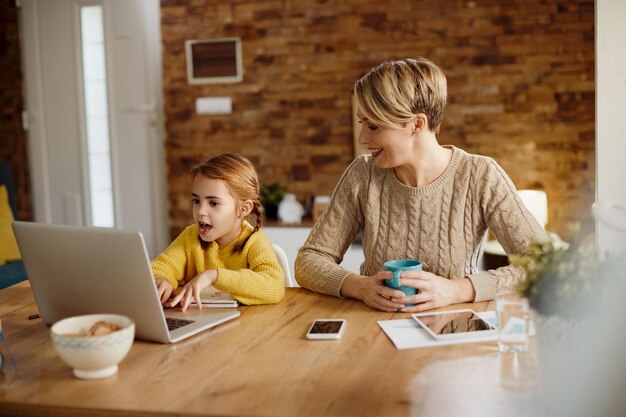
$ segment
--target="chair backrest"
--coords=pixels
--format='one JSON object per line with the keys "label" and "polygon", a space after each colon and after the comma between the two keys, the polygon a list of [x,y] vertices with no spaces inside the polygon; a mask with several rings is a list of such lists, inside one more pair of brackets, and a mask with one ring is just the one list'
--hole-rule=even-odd
{"label": "chair backrest", "polygon": [[[12,260],[0,266],[0,290],[22,281],[26,280],[27,277],[22,260]],[[5,160],[0,160],[0,185],[4,185],[7,189],[9,205],[13,215],[13,219],[18,219],[16,198],[12,174],[9,162]],[[3,249],[6,249],[4,240],[11,228],[11,222],[6,217],[4,221],[0,220],[0,244]],[[10,246],[15,245],[17,251],[16,243],[12,243]],[[13,232],[10,232],[12,238]],[[6,227],[8,230],[2,229]]]}
{"label": "chair backrest", "polygon": [[10,166],[9,162],[4,160],[0,160],[0,185],[5,185],[7,189],[9,204],[13,212],[14,219],[18,220],[17,213],[17,208],[15,190]]}
{"label": "chair backrest", "polygon": [[592,204],[592,210],[594,215],[597,220],[614,229],[621,232],[626,233],[626,206],[623,205],[616,202],[597,201]]}
{"label": "chair backrest", "polygon": [[279,264],[280,264],[284,272],[285,276],[285,287],[299,287],[295,281],[292,277],[290,272],[289,263],[286,253],[282,247],[274,243],[273,242],[273,247],[278,259]]}

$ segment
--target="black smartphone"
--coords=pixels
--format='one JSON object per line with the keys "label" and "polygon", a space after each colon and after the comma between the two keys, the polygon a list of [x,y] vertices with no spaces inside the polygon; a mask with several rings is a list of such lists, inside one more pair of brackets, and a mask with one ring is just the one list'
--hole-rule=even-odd
{"label": "black smartphone", "polygon": [[339,339],[341,336],[346,326],[345,323],[345,319],[318,319],[313,322],[307,333],[306,338],[316,340],[321,339]]}

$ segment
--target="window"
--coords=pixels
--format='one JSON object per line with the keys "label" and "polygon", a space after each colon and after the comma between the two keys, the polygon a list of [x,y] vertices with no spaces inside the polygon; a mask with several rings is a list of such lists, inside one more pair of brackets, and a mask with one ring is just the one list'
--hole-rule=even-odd
{"label": "window", "polygon": [[104,32],[103,27],[103,8],[99,5],[81,6],[80,11],[82,65],[82,71],[84,98],[85,129],[87,142],[87,153],[89,185],[89,194],[91,213],[91,225],[105,227],[114,227],[115,223],[111,165],[106,65]]}

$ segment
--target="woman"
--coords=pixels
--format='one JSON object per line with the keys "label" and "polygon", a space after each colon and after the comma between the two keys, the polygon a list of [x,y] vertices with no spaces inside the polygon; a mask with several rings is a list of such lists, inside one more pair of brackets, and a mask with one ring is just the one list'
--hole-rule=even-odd
{"label": "woman", "polygon": [[[467,153],[456,147],[439,145],[437,137],[442,121],[447,98],[446,78],[440,68],[427,59],[417,58],[386,62],[373,69],[355,84],[358,122],[362,124],[359,140],[372,154],[356,158],[339,180],[326,211],[316,223],[295,261],[296,277],[301,286],[320,293],[359,299],[372,308],[387,311],[417,312],[456,303],[489,300],[498,293],[513,291],[522,276],[521,269],[511,266],[483,272],[478,272],[477,263],[486,229],[491,229],[507,253],[521,253],[531,241],[547,239],[546,233],[524,206],[508,176],[492,158]],[[410,296],[384,285],[384,279],[391,279],[391,273],[383,270],[383,263],[394,259],[414,259],[423,262],[423,271],[405,271],[401,276],[401,284],[418,288],[418,294]],[[365,258],[359,276],[338,266],[345,252],[360,230]]]}

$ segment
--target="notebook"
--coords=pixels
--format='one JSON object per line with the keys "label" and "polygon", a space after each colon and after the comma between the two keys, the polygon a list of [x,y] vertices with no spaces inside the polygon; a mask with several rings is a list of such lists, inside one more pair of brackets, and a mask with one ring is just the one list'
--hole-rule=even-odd
{"label": "notebook", "polygon": [[[219,290],[212,286],[210,286],[201,292],[201,298],[202,306],[212,308],[228,307],[233,308],[239,305],[237,300],[233,299],[230,294]],[[193,300],[191,304],[196,304]]]}
{"label": "notebook", "polygon": [[136,322],[136,338],[161,343],[173,343],[240,316],[240,312],[232,308],[197,309],[194,305],[184,312],[177,308],[164,310],[161,305],[142,234],[137,232],[106,228],[66,226],[14,221],[13,227],[38,309],[42,319],[48,326],[61,319],[72,316],[99,313],[112,313],[126,315]]}

